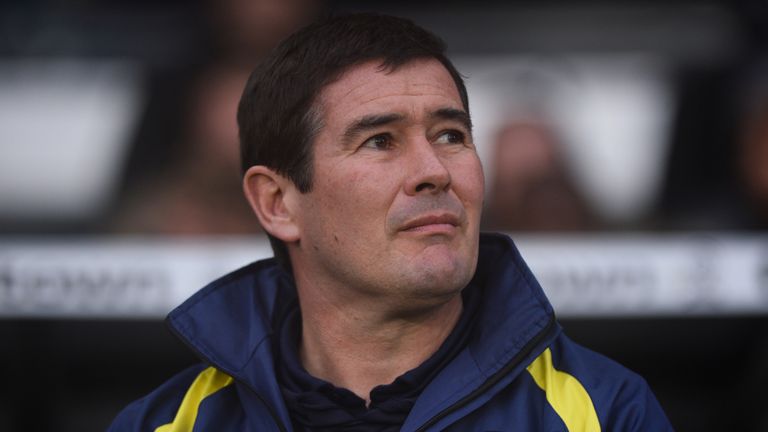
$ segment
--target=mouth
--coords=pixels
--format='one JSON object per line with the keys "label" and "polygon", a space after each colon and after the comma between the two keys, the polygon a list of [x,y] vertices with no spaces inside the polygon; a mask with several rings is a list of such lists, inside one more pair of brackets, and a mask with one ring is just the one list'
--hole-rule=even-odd
{"label": "mouth", "polygon": [[401,231],[408,232],[416,232],[433,233],[437,234],[442,233],[449,233],[454,231],[460,224],[460,219],[456,216],[452,214],[435,214],[433,215],[426,215],[415,218],[406,222],[401,229]]}

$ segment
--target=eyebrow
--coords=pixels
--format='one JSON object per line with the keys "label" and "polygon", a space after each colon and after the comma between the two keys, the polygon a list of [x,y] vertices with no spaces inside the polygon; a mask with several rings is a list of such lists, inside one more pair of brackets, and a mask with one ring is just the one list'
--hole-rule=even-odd
{"label": "eyebrow", "polygon": [[434,119],[449,120],[457,121],[463,124],[463,125],[470,133],[473,127],[471,119],[469,115],[466,111],[458,109],[452,108],[442,108],[430,113],[430,117]]}
{"label": "eyebrow", "polygon": [[393,113],[389,114],[377,114],[365,116],[355,121],[345,129],[343,136],[345,141],[348,141],[357,136],[369,130],[399,121],[403,120],[404,116],[400,114]]}

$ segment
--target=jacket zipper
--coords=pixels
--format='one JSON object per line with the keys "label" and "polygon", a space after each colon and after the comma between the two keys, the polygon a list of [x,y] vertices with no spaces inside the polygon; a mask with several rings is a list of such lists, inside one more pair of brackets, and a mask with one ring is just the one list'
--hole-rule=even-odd
{"label": "jacket zipper", "polygon": [[465,406],[474,399],[480,396],[497,383],[513,370],[524,358],[528,356],[533,349],[555,328],[556,319],[553,315],[545,328],[541,331],[532,339],[503,367],[471,393],[452,405],[446,408],[431,418],[419,427],[415,432],[421,432],[425,431],[447,416]]}
{"label": "jacket zipper", "polygon": [[[287,432],[287,430],[278,417],[275,410],[272,405],[267,402],[260,394],[247,383],[240,379],[235,377],[235,375],[227,372],[232,378],[241,384],[258,398],[264,405],[277,426],[280,432]],[[166,318],[165,323],[166,327],[194,353],[198,358],[211,365],[215,365],[206,356],[199,352],[196,348],[177,332]]]}

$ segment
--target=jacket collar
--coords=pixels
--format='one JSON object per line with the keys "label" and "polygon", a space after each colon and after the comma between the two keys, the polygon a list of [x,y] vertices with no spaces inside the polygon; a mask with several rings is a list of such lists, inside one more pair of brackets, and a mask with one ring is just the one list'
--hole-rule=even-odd
{"label": "jacket collar", "polygon": [[288,308],[296,306],[297,298],[292,277],[283,270],[273,258],[250,264],[211,283],[196,293],[168,315],[166,322],[171,330],[206,362],[225,372],[250,389],[265,403],[282,425],[290,425],[290,419],[281,395],[274,370],[271,339],[274,325]]}
{"label": "jacket collar", "polygon": [[417,401],[401,431],[422,430],[425,424],[435,425],[437,430],[441,430],[457,418],[481,405],[518,376],[532,360],[542,352],[560,332],[553,310],[539,285],[510,238],[500,234],[482,234],[480,241],[480,254],[475,275],[467,288],[479,290],[482,297],[473,334],[467,348],[456,357],[428,386]]}
{"label": "jacket collar", "polygon": [[483,299],[481,305],[480,321],[477,325],[475,334],[470,345],[470,350],[481,368],[488,372],[494,372],[494,365],[515,354],[537,334],[548,326],[554,320],[554,312],[541,287],[528,267],[513,242],[508,236],[497,234],[482,234],[478,267],[470,286],[475,286],[483,291]]}

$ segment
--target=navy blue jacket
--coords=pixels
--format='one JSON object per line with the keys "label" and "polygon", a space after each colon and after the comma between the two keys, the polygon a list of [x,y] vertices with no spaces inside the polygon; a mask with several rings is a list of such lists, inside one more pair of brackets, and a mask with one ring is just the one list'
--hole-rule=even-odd
{"label": "navy blue jacket", "polygon": [[[644,380],[616,363],[576,344],[564,335],[542,290],[509,238],[498,235],[482,235],[477,273],[467,289],[483,289],[480,310],[468,346],[453,359],[423,391],[403,425],[401,431],[672,431],[667,418]],[[147,396],[131,404],[115,420],[109,431],[292,431],[291,423],[275,377],[271,339],[276,319],[286,307],[295,307],[296,295],[291,280],[272,259],[257,262],[223,277],[199,291],[168,316],[171,329],[200,356],[204,363],[180,373]]]}

